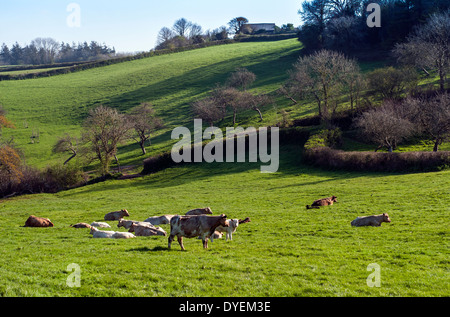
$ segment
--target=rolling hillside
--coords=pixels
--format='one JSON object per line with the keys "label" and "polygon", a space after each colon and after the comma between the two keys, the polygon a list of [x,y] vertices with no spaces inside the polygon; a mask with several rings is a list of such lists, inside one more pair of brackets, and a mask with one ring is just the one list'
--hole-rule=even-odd
{"label": "rolling hillside", "polygon": [[[448,204],[450,170],[428,173],[395,174],[359,172],[327,171],[303,165],[301,146],[291,144],[280,147],[280,168],[276,174],[260,173],[260,163],[205,163],[180,166],[135,179],[108,181],[52,194],[29,195],[0,200],[0,296],[213,296],[240,297],[363,296],[448,296],[450,284],[449,261],[450,210]],[[0,82],[0,101],[18,130],[3,130],[5,137],[12,136],[23,151],[28,164],[41,167],[49,163],[62,163],[66,157],[50,154],[55,140],[66,132],[80,134],[82,122],[91,108],[101,104],[117,107],[126,112],[144,101],[154,103],[158,115],[164,119],[166,127],[153,141],[154,145],[148,155],[168,150],[171,144],[170,131],[178,125],[192,126],[191,102],[201,97],[217,83],[223,82],[236,67],[246,67],[257,74],[258,79],[252,89],[272,93],[287,76],[286,72],[297,58],[301,46],[295,39],[276,42],[240,43],[144,59],[60,76],[22,81]],[[167,251],[167,237],[140,237],[130,240],[92,239],[88,229],[74,229],[69,226],[79,222],[101,221],[106,213],[124,208],[130,212],[130,220],[144,220],[149,217],[167,214],[183,214],[189,210],[210,206],[215,216],[224,213],[232,219],[251,218],[251,222],[238,227],[232,241],[217,239],[204,251],[200,239],[185,239],[186,252],[181,252],[176,242]],[[292,106],[281,98],[276,105],[264,109],[264,126],[279,121],[279,108],[289,108],[292,119],[313,113],[314,105]],[[350,222],[356,217],[388,212],[393,223],[385,223],[380,227],[351,228]],[[119,152],[122,163],[140,164],[143,159],[136,145],[124,145]],[[23,228],[25,222],[30,214],[52,219],[54,228]],[[305,210],[317,198],[338,196],[338,203],[318,210]],[[372,263],[381,267],[381,287],[371,287],[367,283]],[[71,263],[81,268],[81,287],[70,287]],[[252,111],[239,116],[239,124],[258,126],[258,115]],[[32,130],[40,131],[40,144],[30,144]],[[110,221],[111,230],[118,231],[117,222]],[[163,225],[163,230],[170,231],[170,225]],[[363,145],[350,143],[352,149]]]}
{"label": "rolling hillside", "polygon": [[[296,39],[275,42],[238,43],[143,59],[54,77],[16,81],[0,81],[0,102],[8,112],[8,117],[17,125],[17,130],[4,132],[4,136],[14,135],[15,141],[24,152],[29,164],[43,166],[52,161],[58,162],[62,157],[52,155],[51,149],[57,138],[67,132],[77,134],[81,129],[81,125],[89,110],[100,104],[116,107],[125,112],[143,102],[150,102],[154,104],[158,116],[162,116],[167,128],[159,133],[163,136],[153,142],[169,149],[166,141],[170,139],[170,131],[177,126],[192,125],[191,103],[202,96],[218,83],[223,83],[232,71],[239,67],[246,67],[257,74],[258,79],[252,88],[259,91],[270,92],[276,90],[281,82],[286,79],[288,70],[298,57],[301,47]],[[143,161],[136,146],[122,148],[118,157],[125,159],[124,163]],[[40,144],[31,144],[30,138],[33,130],[40,132]],[[269,109],[267,125],[276,115],[276,110]],[[249,120],[255,115],[252,111]]]}

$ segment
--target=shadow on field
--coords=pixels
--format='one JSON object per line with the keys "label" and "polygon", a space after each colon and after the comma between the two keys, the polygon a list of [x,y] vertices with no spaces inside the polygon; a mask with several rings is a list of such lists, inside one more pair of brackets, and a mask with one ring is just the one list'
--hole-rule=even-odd
{"label": "shadow on field", "polygon": [[166,251],[169,249],[166,247],[157,246],[153,248],[144,247],[138,248],[137,248],[126,250],[126,252],[153,252],[162,251]]}

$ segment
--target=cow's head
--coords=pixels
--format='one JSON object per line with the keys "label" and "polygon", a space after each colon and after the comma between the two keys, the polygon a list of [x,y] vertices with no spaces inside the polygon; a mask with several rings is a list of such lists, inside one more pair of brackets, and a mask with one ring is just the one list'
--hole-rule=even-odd
{"label": "cow's head", "polygon": [[332,196],[331,199],[333,202],[337,202],[337,197],[336,196]]}
{"label": "cow's head", "polygon": [[123,219],[119,219],[117,227],[119,227],[119,228],[124,226],[123,221]]}
{"label": "cow's head", "polygon": [[127,210],[126,209],[122,209],[121,211],[123,216],[125,217],[129,217],[130,216]]}
{"label": "cow's head", "polygon": [[222,227],[227,227],[227,216],[224,214],[223,214],[218,217],[220,217],[219,221],[219,225],[224,226]]}
{"label": "cow's head", "polygon": [[137,227],[136,224],[133,223],[130,227],[128,232],[135,232],[135,228]]}
{"label": "cow's head", "polygon": [[391,221],[391,219],[390,219],[388,214],[387,213],[383,213],[382,221],[385,222],[386,222],[390,223]]}
{"label": "cow's head", "polygon": [[98,229],[94,227],[91,226],[90,234],[94,234],[94,232],[98,231]]}
{"label": "cow's head", "polygon": [[213,214],[211,208],[210,207],[206,207],[205,210],[205,214]]}
{"label": "cow's head", "polygon": [[239,219],[230,219],[229,221],[228,219],[229,227],[230,227],[234,229],[238,227],[239,225]]}

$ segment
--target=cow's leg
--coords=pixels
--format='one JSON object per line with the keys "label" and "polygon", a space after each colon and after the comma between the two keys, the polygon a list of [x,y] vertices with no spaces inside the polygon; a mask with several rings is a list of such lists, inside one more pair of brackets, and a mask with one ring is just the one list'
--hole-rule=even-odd
{"label": "cow's leg", "polygon": [[203,241],[203,245],[204,249],[208,249],[208,238],[207,237],[202,239]]}
{"label": "cow's leg", "polygon": [[173,241],[174,240],[174,236],[172,235],[170,235],[168,239],[168,247],[169,251],[171,248],[171,244]]}
{"label": "cow's leg", "polygon": [[183,243],[183,238],[182,236],[178,236],[178,243],[180,244],[182,251],[186,251],[185,250]]}

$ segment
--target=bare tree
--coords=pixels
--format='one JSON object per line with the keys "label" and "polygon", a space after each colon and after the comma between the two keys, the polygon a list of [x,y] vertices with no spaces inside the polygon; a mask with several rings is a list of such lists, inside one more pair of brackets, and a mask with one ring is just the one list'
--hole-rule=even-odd
{"label": "bare tree", "polygon": [[240,34],[244,25],[250,21],[247,18],[243,17],[235,17],[237,18],[233,18],[228,24],[230,27],[230,31],[231,29],[234,33],[235,34]]}
{"label": "bare tree", "polygon": [[78,152],[78,147],[79,141],[76,137],[72,137],[68,134],[64,135],[66,136],[60,138],[56,143],[53,148],[53,153],[64,153],[68,152],[72,155],[65,161],[63,165],[67,165],[71,160],[77,156]]}
{"label": "bare tree", "polygon": [[241,93],[238,89],[231,87],[217,87],[212,91],[211,95],[214,99],[217,104],[217,106],[224,109],[228,108],[232,110],[233,114],[233,125],[235,125],[237,118],[237,114],[240,110],[245,109],[245,103],[244,105],[243,100]]}
{"label": "bare tree", "polygon": [[347,58],[343,55],[334,51],[322,50],[308,56],[299,58],[298,62],[294,65],[294,69],[290,75],[289,83],[282,87],[282,91],[293,100],[297,96],[305,97],[312,96],[317,101],[320,118],[325,121],[328,121],[330,117],[330,107],[336,108],[338,104],[338,99],[345,87],[346,77],[351,69],[353,73],[357,68],[356,61]]}
{"label": "bare tree", "polygon": [[395,46],[394,53],[400,62],[414,65],[423,69],[428,74],[427,69],[434,69],[438,72],[440,80],[440,90],[443,92],[445,88],[445,83],[447,74],[450,68],[450,11],[433,14],[429,19],[426,24],[418,28],[408,37],[407,42]]}
{"label": "bare tree", "polygon": [[166,27],[164,27],[158,32],[157,44],[160,45],[172,39],[175,35],[175,33],[170,29]]}
{"label": "bare tree", "polygon": [[256,79],[256,75],[245,68],[237,68],[235,72],[232,73],[227,82],[228,86],[239,89],[246,91],[248,87],[252,85]]}
{"label": "bare tree", "polygon": [[403,103],[405,108],[409,110],[409,115],[420,131],[434,142],[434,146],[433,151],[437,152],[439,150],[439,146],[445,141],[450,139],[450,96],[447,92],[442,94],[439,94],[432,98],[407,98]]}
{"label": "bare tree", "polygon": [[173,28],[174,32],[178,35],[184,37],[186,37],[188,34],[190,27],[191,29],[192,23],[184,18],[181,18],[174,23]]}
{"label": "bare tree", "polygon": [[118,164],[117,153],[117,145],[126,139],[127,133],[132,127],[125,116],[114,109],[102,105],[90,111],[89,115],[84,124],[84,131],[82,135],[82,141],[89,146],[91,151],[96,159],[100,162],[102,176],[109,174],[109,167],[112,159],[115,158]]}
{"label": "bare tree", "polygon": [[361,114],[360,116],[355,119],[355,126],[360,129],[360,131],[363,137],[377,144],[378,146],[376,150],[377,151],[383,147],[386,147],[390,153],[396,148],[399,143],[411,135],[414,130],[414,125],[408,120],[403,118],[396,109],[395,104],[393,103],[386,103],[379,108],[370,110]]}
{"label": "bare tree", "polygon": [[137,137],[133,138],[137,141],[141,148],[143,155],[147,154],[145,146],[146,142],[150,142],[151,134],[157,130],[163,127],[163,123],[161,119],[155,115],[155,111],[152,105],[148,103],[143,103],[134,109],[130,115],[129,118],[130,123],[133,127],[136,133]]}
{"label": "bare tree", "polygon": [[226,114],[226,110],[224,106],[218,102],[216,100],[214,97],[208,97],[201,100],[196,101],[193,105],[193,110],[196,117],[204,120],[208,122],[212,127],[216,121],[217,122],[223,119]]}

